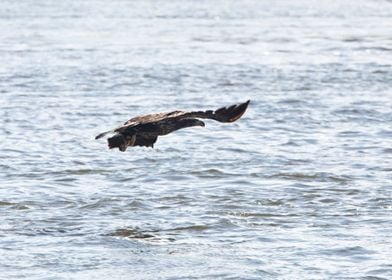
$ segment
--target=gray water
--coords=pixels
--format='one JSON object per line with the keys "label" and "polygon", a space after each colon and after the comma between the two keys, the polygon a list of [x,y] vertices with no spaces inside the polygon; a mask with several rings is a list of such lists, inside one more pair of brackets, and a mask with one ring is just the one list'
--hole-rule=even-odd
{"label": "gray water", "polygon": [[[105,1],[20,1],[2,0],[0,9],[0,279],[392,279],[392,2],[379,0],[341,1]],[[106,140],[93,140],[97,133],[116,126],[136,115],[163,111],[213,109],[252,99],[248,112],[237,122],[227,125],[208,120],[206,128],[190,128],[160,138],[154,148],[131,148],[124,153],[107,149]]]}

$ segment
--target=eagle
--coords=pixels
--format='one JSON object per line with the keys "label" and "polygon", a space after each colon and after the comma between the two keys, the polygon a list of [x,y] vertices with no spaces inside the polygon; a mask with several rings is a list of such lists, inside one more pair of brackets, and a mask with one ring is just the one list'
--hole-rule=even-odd
{"label": "eagle", "polygon": [[245,112],[251,100],[246,101],[246,102],[220,108],[214,111],[213,110],[201,111],[192,111],[188,112],[184,111],[177,111],[158,113],[139,116],[130,119],[120,126],[112,130],[106,131],[96,136],[95,139],[99,139],[110,133],[115,133],[112,137],[108,138],[108,145],[109,149],[118,148],[122,152],[126,151],[127,147],[142,146],[153,148],[154,144],[157,140],[158,136],[166,135],[177,130],[189,127],[198,126],[204,127],[205,123],[199,119],[211,119],[219,122],[228,123],[238,120]]}

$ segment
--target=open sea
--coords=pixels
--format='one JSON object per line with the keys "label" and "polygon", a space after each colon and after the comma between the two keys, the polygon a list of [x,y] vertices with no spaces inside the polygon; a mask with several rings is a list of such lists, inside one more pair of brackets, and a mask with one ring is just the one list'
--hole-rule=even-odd
{"label": "open sea", "polygon": [[[378,0],[339,1],[283,0],[212,0],[58,1],[0,0],[0,279],[44,279],[49,280],[100,279],[350,279],[375,280],[392,279],[392,1]],[[225,124],[206,120],[206,127],[188,128],[159,138],[154,148],[129,148],[125,153],[107,149],[106,139],[93,140],[98,133],[117,126],[136,115],[173,110],[210,110],[248,100],[252,101],[245,115],[235,123]]]}

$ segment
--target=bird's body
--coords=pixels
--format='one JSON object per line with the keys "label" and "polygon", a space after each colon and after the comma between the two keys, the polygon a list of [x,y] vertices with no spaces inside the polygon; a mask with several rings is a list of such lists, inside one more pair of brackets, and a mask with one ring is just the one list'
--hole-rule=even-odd
{"label": "bird's body", "polygon": [[213,119],[220,122],[233,122],[240,118],[244,113],[250,101],[248,100],[247,102],[222,108],[216,110],[187,112],[183,111],[175,111],[167,113],[158,113],[135,117],[129,120],[119,127],[113,130],[107,131],[97,135],[95,139],[99,139],[109,133],[117,133],[108,139],[109,148],[119,148],[120,151],[125,151],[128,146],[143,146],[152,147],[156,141],[158,136],[166,135],[179,129],[195,126],[205,126],[204,122],[198,119]]}

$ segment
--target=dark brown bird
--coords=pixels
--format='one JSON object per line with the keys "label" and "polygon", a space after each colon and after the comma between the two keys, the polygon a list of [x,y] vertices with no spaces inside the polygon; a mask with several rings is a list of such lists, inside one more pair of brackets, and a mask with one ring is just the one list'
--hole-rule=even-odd
{"label": "dark brown bird", "polygon": [[109,133],[117,133],[108,139],[108,145],[110,149],[115,148],[119,148],[120,151],[124,152],[128,146],[141,146],[152,147],[157,140],[158,136],[166,135],[179,129],[195,126],[205,126],[204,122],[198,119],[212,119],[221,122],[233,122],[239,119],[245,112],[250,101],[250,100],[243,103],[234,105],[227,107],[223,107],[216,110],[186,112],[184,111],[175,111],[167,113],[158,113],[135,117],[129,120],[116,129],[104,132],[96,136],[95,139],[99,139]]}

